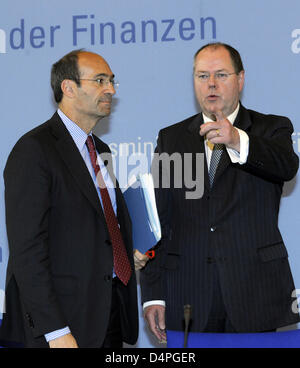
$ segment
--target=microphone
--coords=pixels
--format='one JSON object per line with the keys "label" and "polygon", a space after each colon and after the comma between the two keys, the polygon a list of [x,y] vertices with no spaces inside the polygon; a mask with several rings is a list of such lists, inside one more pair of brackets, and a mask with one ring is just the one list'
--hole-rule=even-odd
{"label": "microphone", "polygon": [[184,305],[184,318],[185,324],[184,341],[184,348],[186,348],[187,344],[188,330],[191,317],[192,309],[191,305],[187,304],[188,305]]}

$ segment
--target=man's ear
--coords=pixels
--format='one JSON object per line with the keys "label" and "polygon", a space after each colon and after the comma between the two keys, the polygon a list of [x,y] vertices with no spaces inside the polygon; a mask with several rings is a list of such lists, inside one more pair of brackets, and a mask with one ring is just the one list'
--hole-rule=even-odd
{"label": "man's ear", "polygon": [[241,71],[238,75],[239,88],[239,92],[241,92],[243,88],[245,79],[245,71],[243,71],[245,70]]}
{"label": "man's ear", "polygon": [[66,79],[62,81],[61,85],[61,89],[64,95],[70,98],[72,98],[74,97],[77,85],[76,84],[73,80]]}

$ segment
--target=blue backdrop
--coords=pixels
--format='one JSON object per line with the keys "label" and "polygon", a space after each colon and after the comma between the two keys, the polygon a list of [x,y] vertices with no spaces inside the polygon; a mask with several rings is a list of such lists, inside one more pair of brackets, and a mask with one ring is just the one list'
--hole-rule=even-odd
{"label": "blue backdrop", "polygon": [[[2,0],[0,4],[0,106],[1,136],[0,172],[2,173],[9,153],[18,138],[27,131],[48,119],[55,110],[50,84],[50,69],[52,64],[72,49],[83,48],[99,53],[107,60],[120,83],[120,87],[115,98],[112,114],[97,127],[95,133],[109,144],[116,159],[116,173],[119,174],[120,156],[136,152],[146,153],[150,159],[159,129],[198,112],[198,107],[193,93],[192,74],[193,55],[203,44],[214,41],[230,43],[240,51],[246,72],[246,81],[242,99],[244,106],[263,112],[289,116],[295,126],[294,145],[296,153],[300,153],[299,85],[300,37],[299,0],[246,1],[234,0],[118,0],[52,1],[28,0]],[[296,178],[285,185],[281,206],[280,227],[287,246],[296,287],[300,289],[300,250],[298,246],[300,219],[299,210],[300,188]],[[4,289],[6,265],[8,254],[5,226],[3,191],[3,180],[1,175],[0,182],[0,289]],[[142,347],[154,346],[152,338],[147,334],[141,315],[140,335],[137,346]],[[0,301],[3,301],[3,290],[0,290]]]}

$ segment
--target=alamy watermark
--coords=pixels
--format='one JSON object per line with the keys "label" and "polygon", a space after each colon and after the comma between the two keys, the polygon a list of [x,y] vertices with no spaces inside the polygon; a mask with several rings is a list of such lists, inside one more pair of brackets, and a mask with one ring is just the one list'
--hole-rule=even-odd
{"label": "alamy watermark", "polygon": [[295,289],[292,293],[292,298],[297,298],[293,301],[292,306],[292,312],[296,314],[299,314],[299,310],[300,294],[300,289]]}
{"label": "alamy watermark", "polygon": [[[186,191],[185,196],[186,199],[199,199],[203,196],[204,190],[204,153],[185,153],[183,154],[176,152],[170,155],[167,153],[154,153],[152,159],[152,166],[147,155],[142,153],[126,155],[120,155],[117,164],[116,158],[108,153],[101,154],[100,157],[107,169],[111,173],[112,183],[113,187],[116,187],[116,181],[115,176],[118,178],[119,185],[123,189],[127,188],[129,182],[131,177],[140,175],[148,172],[151,165],[151,173],[153,178],[154,188],[168,189],[173,188],[177,189],[181,188]],[[97,176],[97,182],[100,189],[108,185],[102,179],[100,171]],[[112,175],[113,171],[116,176]]]}

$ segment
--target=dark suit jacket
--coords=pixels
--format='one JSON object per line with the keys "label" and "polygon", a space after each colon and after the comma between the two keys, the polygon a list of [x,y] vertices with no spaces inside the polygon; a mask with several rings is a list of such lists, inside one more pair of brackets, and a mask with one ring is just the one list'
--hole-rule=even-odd
{"label": "dark suit jacket", "polygon": [[[26,134],[16,144],[9,157],[4,171],[7,231],[10,251],[6,284],[6,310],[1,331],[2,338],[17,341],[25,341],[27,345],[47,346],[43,335],[58,329],[69,326],[80,347],[100,347],[103,342],[108,324],[110,313],[112,286],[113,255],[107,227],[98,195],[87,168],[72,138],[56,112],[50,120]],[[133,272],[127,287],[121,285],[119,291],[121,300],[123,341],[132,344],[136,342],[138,331],[136,284],[132,252],[131,221],[120,188],[116,187],[116,193],[118,220]],[[107,145],[94,136],[96,146],[98,153],[111,152]]]}
{"label": "dark suit jacket", "polygon": [[[167,328],[178,330],[183,328],[183,305],[192,304],[192,331],[204,331],[212,302],[212,267],[217,267],[224,303],[229,317],[236,330],[240,332],[250,332],[268,330],[300,321],[299,316],[291,311],[292,303],[296,300],[290,296],[295,289],[288,261],[288,254],[278,227],[278,214],[283,182],[294,178],[298,168],[298,157],[293,150],[291,136],[293,128],[288,118],[272,115],[265,115],[241,107],[234,125],[249,134],[249,153],[247,161],[244,165],[232,163],[226,151],[222,155],[216,174],[213,186],[210,190],[206,158],[204,160],[204,195],[198,199],[185,199],[185,193],[191,191],[183,185],[182,189],[174,186],[174,172],[171,168],[171,189],[157,188],[156,197],[163,236],[154,260],[150,261],[141,274],[142,302],[161,299],[166,301],[166,318]],[[191,167],[195,179],[195,153],[205,153],[204,138],[199,135],[199,128],[203,121],[201,113],[160,131],[156,152],[172,154],[177,152],[183,157],[183,153],[191,153],[193,157]],[[182,158],[182,169],[186,169]],[[161,171],[165,169],[161,164]]]}

